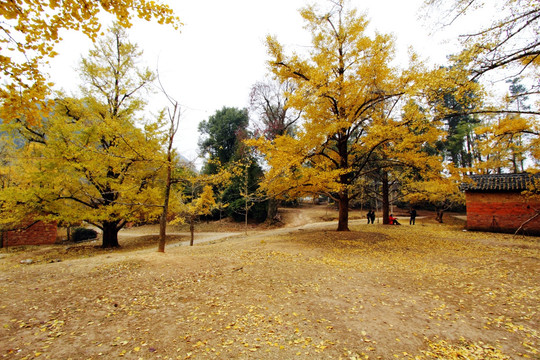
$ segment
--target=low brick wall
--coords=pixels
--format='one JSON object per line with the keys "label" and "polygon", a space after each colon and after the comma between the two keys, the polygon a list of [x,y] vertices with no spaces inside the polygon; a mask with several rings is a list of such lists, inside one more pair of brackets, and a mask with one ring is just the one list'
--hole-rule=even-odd
{"label": "low brick wall", "polygon": [[[40,221],[25,229],[5,232],[3,240],[3,246],[37,245],[52,244],[56,242],[57,236],[57,222],[44,222]],[[31,225],[29,223],[25,226]]]}
{"label": "low brick wall", "polygon": [[[496,232],[514,233],[519,227],[523,223],[529,219],[535,214],[535,209],[540,209],[540,203],[533,203],[528,201],[520,193],[512,192],[500,192],[496,193],[484,192],[472,192],[466,191],[467,217],[467,229],[472,230]],[[540,235],[540,218],[537,218],[525,225],[523,229],[525,234],[534,235]]]}

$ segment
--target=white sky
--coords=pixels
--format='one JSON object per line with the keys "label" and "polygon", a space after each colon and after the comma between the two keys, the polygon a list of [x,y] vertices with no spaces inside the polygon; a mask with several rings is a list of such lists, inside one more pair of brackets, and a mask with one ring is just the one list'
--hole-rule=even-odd
{"label": "white sky", "polygon": [[[197,157],[198,123],[206,119],[224,106],[243,108],[248,106],[250,88],[256,82],[264,79],[267,73],[265,39],[267,34],[276,35],[288,53],[299,46],[307,46],[310,42],[310,34],[305,30],[298,9],[312,2],[304,0],[181,0],[166,0],[185,24],[178,33],[164,26],[139,21],[129,32],[131,41],[137,43],[144,52],[144,61],[152,70],[158,67],[161,78],[168,93],[182,104],[184,113],[175,143],[177,149],[191,161]],[[457,51],[455,36],[451,42],[446,42],[443,33],[437,31],[436,36],[430,36],[429,21],[418,20],[418,11],[424,0],[350,0],[350,4],[366,14],[371,21],[371,29],[383,33],[395,34],[399,59],[406,59],[407,49],[411,45],[416,52],[433,64],[444,64],[447,55]],[[58,87],[69,93],[76,92],[80,83],[76,69],[81,56],[86,54],[92,45],[90,41],[78,34],[64,34],[65,41],[56,49],[60,55],[51,62],[51,77]],[[151,95],[149,107],[155,112],[167,104],[161,94]],[[320,7],[324,9],[329,5],[326,1],[319,0]]]}

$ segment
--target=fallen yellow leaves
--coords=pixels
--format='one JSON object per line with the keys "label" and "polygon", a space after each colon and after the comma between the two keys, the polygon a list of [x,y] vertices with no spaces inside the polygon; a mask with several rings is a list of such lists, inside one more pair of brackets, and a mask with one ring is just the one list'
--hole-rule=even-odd
{"label": "fallen yellow leaves", "polygon": [[419,226],[406,232],[387,228],[346,233],[308,231],[272,238],[231,241],[219,244],[173,249],[165,258],[152,258],[145,252],[57,263],[53,265],[59,276],[47,274],[47,265],[12,269],[2,273],[3,280],[0,284],[0,343],[6,344],[4,355],[10,358],[55,358],[113,356],[128,358],[200,359],[213,358],[263,359],[317,358],[352,359],[510,359],[538,357],[540,339],[537,328],[540,299],[540,276],[537,271],[540,249],[533,241],[466,233]]}
{"label": "fallen yellow leaves", "polygon": [[414,357],[415,360],[434,359],[446,359],[451,360],[472,359],[495,360],[510,360],[511,358],[503,354],[500,349],[490,345],[487,345],[481,342],[477,343],[467,342],[463,338],[459,344],[454,345],[442,340],[435,343],[429,343],[430,350],[422,351],[424,355]]}

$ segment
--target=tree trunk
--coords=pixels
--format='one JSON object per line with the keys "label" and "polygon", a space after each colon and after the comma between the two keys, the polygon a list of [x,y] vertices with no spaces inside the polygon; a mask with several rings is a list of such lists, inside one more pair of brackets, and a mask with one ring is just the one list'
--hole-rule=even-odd
{"label": "tree trunk", "polygon": [[165,252],[165,242],[167,238],[167,215],[169,211],[169,199],[171,192],[171,175],[172,171],[171,158],[171,154],[170,149],[167,158],[168,163],[167,166],[167,181],[165,184],[165,198],[163,201],[163,210],[159,219],[159,237],[158,252]]}
{"label": "tree trunk", "polygon": [[174,139],[179,126],[181,112],[179,103],[168,96],[160,81],[161,88],[163,92],[169,100],[173,108],[171,114],[171,111],[168,112],[169,116],[168,142],[167,153],[167,174],[164,192],[164,200],[162,212],[160,219],[160,232],[159,237],[158,252],[165,252],[166,234],[166,229],[169,201],[172,183],[173,153],[172,151]]}
{"label": "tree trunk", "polygon": [[194,217],[192,216],[190,216],[190,232],[191,236],[190,241],[190,246],[193,246],[194,244]]}
{"label": "tree trunk", "polygon": [[278,211],[279,204],[279,200],[273,198],[269,198],[268,200],[267,217],[267,221],[268,221],[272,222],[276,216]]}
{"label": "tree trunk", "polygon": [[248,180],[248,175],[249,175],[247,167],[245,169],[245,174],[244,187],[245,207],[245,232],[247,236],[248,228],[248,218],[249,206],[248,201],[249,197]]}
{"label": "tree trunk", "polygon": [[388,173],[385,171],[382,175],[381,179],[382,183],[382,212],[383,224],[389,224],[389,210],[390,206],[389,195],[390,193],[388,177]]}
{"label": "tree trunk", "polygon": [[[168,210],[170,194],[172,182],[172,145],[175,133],[174,118],[171,118],[171,126],[169,130],[169,139],[167,155],[167,169],[166,182],[164,192],[164,201],[163,206],[162,213],[160,217],[160,230],[159,237],[158,252],[165,252],[166,234],[166,229]],[[174,113],[176,113],[177,106],[175,104]]]}
{"label": "tree trunk", "polygon": [[171,185],[171,169],[170,158],[169,161],[168,167],[166,184],[164,196],[164,202],[161,216],[160,217],[159,241],[158,248],[158,252],[165,252],[166,236],[166,230],[168,210],[170,193]]}
{"label": "tree trunk", "polygon": [[249,209],[248,208],[248,203],[246,198],[245,207],[245,232],[247,236],[248,228],[248,213]]}
{"label": "tree trunk", "polygon": [[[339,183],[345,188],[339,193],[339,205],[338,226],[337,231],[350,231],[348,226],[349,214],[349,193],[347,188],[350,184],[350,173],[340,175]],[[340,133],[340,138],[338,144],[338,152],[340,157],[339,164],[341,169],[348,169],[348,149],[347,137],[344,133]]]}
{"label": "tree trunk", "polygon": [[339,201],[339,207],[338,226],[337,231],[350,231],[348,227],[349,211],[349,200],[348,193],[346,190],[341,193],[340,192]]}
{"label": "tree trunk", "polygon": [[443,209],[437,209],[437,212],[436,219],[439,223],[443,223],[443,219],[444,211]]}
{"label": "tree trunk", "polygon": [[163,212],[160,217],[159,239],[158,248],[158,252],[165,252],[166,236],[166,225],[167,221],[166,219],[167,215],[167,211],[164,206]]}
{"label": "tree trunk", "polygon": [[103,231],[102,248],[116,248],[120,247],[118,240],[118,230],[119,230],[117,226],[119,222],[117,221],[106,221],[102,223]]}

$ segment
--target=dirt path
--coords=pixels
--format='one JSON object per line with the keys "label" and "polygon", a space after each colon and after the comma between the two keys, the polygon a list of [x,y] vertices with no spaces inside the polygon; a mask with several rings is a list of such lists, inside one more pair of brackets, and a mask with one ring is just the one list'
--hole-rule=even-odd
{"label": "dirt path", "polygon": [[[297,231],[320,229],[332,229],[338,226],[338,220],[327,220],[336,215],[334,210],[324,206],[305,206],[298,208],[286,208],[280,209],[280,214],[284,227],[262,230],[234,231],[220,232],[213,232],[195,231],[194,244],[220,241],[231,238],[242,237],[249,239],[256,239],[271,236],[278,236],[284,234],[291,234]],[[149,235],[155,234],[158,228],[144,227],[144,229],[139,228],[129,229],[121,232],[121,237],[127,237]],[[349,221],[349,226],[354,226],[366,224],[366,219],[357,217],[362,216],[361,212],[355,211],[356,219],[354,216]],[[167,235],[172,236],[180,236],[190,239],[190,232],[167,231]],[[189,245],[191,241],[188,240],[169,245],[170,247],[185,246]],[[408,220],[401,217],[401,221],[403,225],[408,225]],[[418,216],[417,221],[421,222],[427,216]],[[465,218],[462,216],[456,216],[456,218]],[[324,222],[320,219],[327,219]]]}
{"label": "dirt path", "polygon": [[[255,237],[255,238],[271,236],[275,236],[300,230],[320,228],[336,226],[338,221],[319,221],[333,213],[332,209],[320,206],[308,206],[310,205],[296,208],[288,208],[280,209],[280,213],[284,227],[261,230],[235,231],[214,231],[210,232],[204,231],[196,231],[194,235],[194,244],[198,244],[210,242],[221,241],[230,238],[241,237],[250,238]],[[156,235],[160,229],[156,226],[146,226],[123,229],[119,234],[120,240],[129,238]],[[189,246],[191,233],[184,231],[167,230],[167,236],[177,236],[188,239],[168,245],[168,247]],[[350,220],[351,225],[361,223],[363,220]]]}
{"label": "dirt path", "polygon": [[[209,242],[215,241],[219,241],[225,239],[241,235],[244,233],[238,232],[196,232],[194,236],[194,244],[204,243]],[[178,236],[183,238],[190,239],[191,234],[188,232],[168,232],[166,236]],[[168,245],[168,247],[186,246],[190,245],[190,240],[185,240]],[[134,236],[134,235],[127,231],[119,235],[120,239],[125,238],[130,238]],[[137,236],[143,236],[155,234],[154,232],[149,232],[146,234],[135,235]]]}

